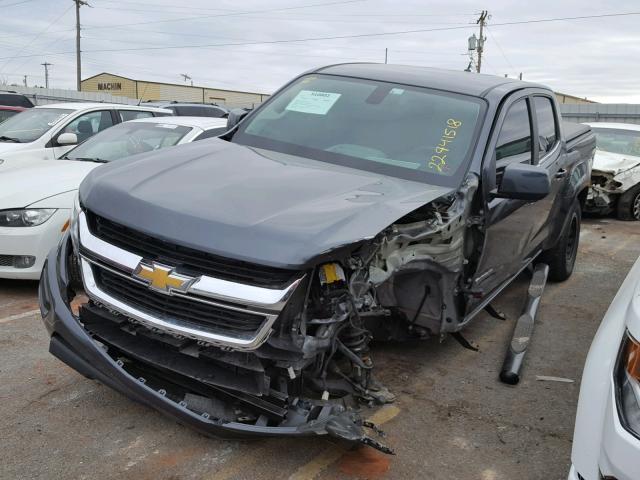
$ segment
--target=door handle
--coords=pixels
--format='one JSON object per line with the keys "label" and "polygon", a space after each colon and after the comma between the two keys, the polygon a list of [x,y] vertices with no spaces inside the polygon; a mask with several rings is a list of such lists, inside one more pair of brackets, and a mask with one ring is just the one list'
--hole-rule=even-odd
{"label": "door handle", "polygon": [[563,168],[562,168],[556,172],[554,176],[554,178],[559,179],[564,178],[567,174],[567,170]]}

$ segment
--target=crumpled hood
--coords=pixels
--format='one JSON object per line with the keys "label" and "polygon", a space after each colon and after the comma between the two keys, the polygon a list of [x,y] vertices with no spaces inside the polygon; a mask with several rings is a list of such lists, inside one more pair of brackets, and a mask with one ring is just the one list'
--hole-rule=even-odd
{"label": "crumpled hood", "polygon": [[30,162],[23,167],[9,169],[5,171],[0,170],[0,209],[17,208],[25,207],[43,199],[69,191],[77,189],[84,177],[99,164],[83,161],[43,160],[45,161]]}
{"label": "crumpled hood", "polygon": [[111,220],[162,239],[216,254],[273,266],[298,267],[308,265],[313,258],[332,249],[372,237],[405,214],[449,192],[451,188],[422,184],[311,160],[243,146],[216,139],[186,145],[142,155],[102,167],[91,173],[81,185],[80,196],[84,207]]}
{"label": "crumpled hood", "polygon": [[640,157],[620,154],[600,150],[596,150],[593,166],[593,170],[597,170],[602,172],[609,173],[615,176],[625,171],[635,167],[640,166]]}

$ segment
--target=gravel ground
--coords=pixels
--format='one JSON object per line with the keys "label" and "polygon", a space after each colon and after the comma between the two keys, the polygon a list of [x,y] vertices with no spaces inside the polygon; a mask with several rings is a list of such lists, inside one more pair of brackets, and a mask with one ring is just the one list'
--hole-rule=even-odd
{"label": "gravel ground", "polygon": [[[567,283],[547,285],[520,386],[507,387],[497,380],[505,348],[525,299],[526,277],[512,285],[495,303],[509,318],[503,322],[482,314],[465,332],[466,337],[481,348],[478,353],[463,349],[454,341],[377,345],[373,352],[381,379],[399,396],[396,405],[365,413],[384,425],[387,443],[396,448],[397,456],[386,456],[367,448],[351,449],[323,438],[296,440],[264,439],[245,442],[208,439],[74,372],[47,353],[48,339],[37,312],[36,283],[0,281],[0,475],[1,479],[101,479],[124,478],[149,479],[311,479],[362,478],[507,480],[512,479],[565,479],[569,468],[574,416],[583,364],[594,332],[629,268],[640,253],[640,229],[637,223],[598,219],[584,221],[579,258],[574,275]],[[536,374],[575,379],[574,384],[536,381]]]}

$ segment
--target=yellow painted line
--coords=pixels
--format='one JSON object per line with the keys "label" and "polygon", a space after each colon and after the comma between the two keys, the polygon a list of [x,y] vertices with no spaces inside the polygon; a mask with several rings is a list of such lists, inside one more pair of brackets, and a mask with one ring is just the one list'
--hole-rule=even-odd
{"label": "yellow painted line", "polygon": [[[324,470],[340,458],[345,452],[344,446],[332,445],[324,450],[309,462],[299,468],[290,476],[288,480],[311,480],[315,478]],[[381,425],[389,421],[398,415],[401,410],[397,407],[393,405],[386,405],[376,412],[367,420],[377,425]]]}
{"label": "yellow painted line", "polygon": [[397,406],[393,405],[386,405],[380,409],[367,420],[377,425],[381,425],[391,420],[399,414],[401,410]]}

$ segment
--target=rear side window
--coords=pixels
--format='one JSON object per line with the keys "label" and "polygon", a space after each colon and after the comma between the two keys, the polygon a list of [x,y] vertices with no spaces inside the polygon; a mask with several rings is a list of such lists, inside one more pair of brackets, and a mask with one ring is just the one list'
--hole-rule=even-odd
{"label": "rear side window", "polygon": [[0,105],[7,106],[14,106],[19,107],[30,108],[34,106],[32,102],[26,97],[22,95],[16,94],[4,94],[0,93]]}
{"label": "rear side window", "polygon": [[557,128],[553,105],[551,99],[547,97],[535,96],[534,100],[538,129],[539,153],[539,158],[544,157],[555,145],[557,137]]}
{"label": "rear side window", "polygon": [[124,110],[120,110],[118,111],[121,121],[124,122],[136,119],[153,117],[153,113],[146,111]]}
{"label": "rear side window", "polygon": [[496,149],[496,168],[502,168],[511,163],[531,163],[532,159],[532,133],[528,105],[526,99],[520,99],[510,107],[500,131]]}

